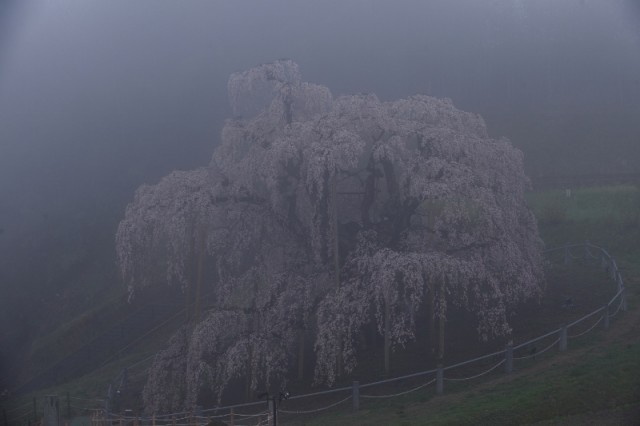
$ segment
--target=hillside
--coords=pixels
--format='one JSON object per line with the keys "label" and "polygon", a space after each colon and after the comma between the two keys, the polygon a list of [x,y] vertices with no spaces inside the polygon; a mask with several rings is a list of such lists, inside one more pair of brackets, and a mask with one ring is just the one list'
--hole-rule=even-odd
{"label": "hillside", "polygon": [[[611,319],[611,330],[605,331],[598,327],[583,338],[569,342],[569,350],[561,355],[552,350],[532,361],[516,364],[513,374],[504,375],[501,369],[469,383],[447,383],[444,394],[436,396],[432,387],[390,399],[361,400],[361,411],[351,415],[348,402],[313,417],[283,414],[280,420],[286,424],[345,424],[349,425],[386,424],[511,424],[515,423],[576,424],[632,424],[640,418],[638,397],[640,388],[640,312],[637,308],[640,285],[640,264],[639,231],[640,195],[636,187],[611,187],[607,188],[590,188],[574,191],[569,198],[561,191],[528,194],[528,200],[538,219],[542,236],[548,246],[587,240],[607,248],[616,258],[629,294],[628,311]],[[126,394],[131,402],[136,400],[150,357],[181,322],[177,319],[118,354],[120,359],[113,360],[79,379],[3,402],[11,424],[21,424],[18,414],[23,413],[22,420],[32,420],[34,397],[40,412],[43,395],[59,394],[63,407],[69,401],[67,412],[74,416],[86,413],[89,408],[102,408],[109,384],[117,386],[125,367],[129,367]],[[583,268],[576,264],[570,275],[563,275],[562,268],[556,268],[558,281],[574,280],[565,283],[575,299],[593,293],[594,303],[604,295],[594,291],[579,293],[580,289],[594,289],[603,283],[605,293],[612,291],[603,275],[592,273],[599,268]],[[398,354],[394,376],[424,369],[420,362],[408,354]],[[423,382],[402,383],[380,390],[380,394],[402,392]],[[358,373],[371,375],[370,380],[361,375],[362,383],[375,379],[376,357]],[[331,401],[322,399],[309,402],[305,409],[321,408]],[[469,350],[456,356],[459,360],[468,359],[470,354],[482,354],[485,348],[477,348],[480,352]],[[554,319],[533,327],[537,330],[551,329]],[[294,384],[295,394],[302,394],[310,391]],[[590,307],[586,305],[570,313],[574,317]],[[301,410],[291,403],[281,409]],[[556,302],[559,296],[550,293],[549,299]],[[70,338],[61,331],[61,339]]]}

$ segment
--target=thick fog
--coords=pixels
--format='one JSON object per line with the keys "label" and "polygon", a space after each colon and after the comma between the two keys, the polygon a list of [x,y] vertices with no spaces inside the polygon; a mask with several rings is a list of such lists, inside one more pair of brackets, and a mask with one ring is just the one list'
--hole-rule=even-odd
{"label": "thick fog", "polygon": [[[6,368],[25,351],[31,339],[43,330],[46,317],[58,320],[83,312],[97,297],[77,290],[90,280],[106,293],[120,284],[114,267],[113,242],[115,229],[137,185],[154,182],[172,170],[206,166],[217,143],[224,120],[231,115],[226,93],[228,76],[232,72],[280,58],[292,58],[299,64],[305,80],[328,86],[335,93],[373,92],[386,101],[419,93],[451,98],[458,108],[482,114],[493,137],[506,136],[525,153],[525,167],[530,176],[575,173],[639,172],[640,138],[640,9],[635,1],[558,0],[429,1],[230,1],[4,1],[0,6],[0,258],[2,366]],[[11,375],[0,370],[3,380]]]}

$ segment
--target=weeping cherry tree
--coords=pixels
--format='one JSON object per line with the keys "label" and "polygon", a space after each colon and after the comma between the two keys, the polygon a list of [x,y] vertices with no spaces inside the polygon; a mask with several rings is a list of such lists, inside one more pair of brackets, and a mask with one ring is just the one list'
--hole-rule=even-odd
{"label": "weeping cherry tree", "polygon": [[[117,231],[116,244],[121,273],[132,294],[146,286],[168,284],[189,288],[199,273],[193,273],[194,257],[210,266],[206,286],[213,293],[214,307],[179,330],[166,349],[157,356],[144,391],[145,404],[150,412],[192,408],[203,393],[212,392],[220,398],[231,381],[243,379],[250,391],[287,379],[296,363],[301,367],[305,338],[314,340],[315,382],[332,384],[340,375],[351,372],[358,362],[357,334],[372,324],[384,339],[385,367],[389,368],[389,352],[416,337],[418,310],[427,305],[432,327],[438,321],[441,342],[450,304],[476,314],[478,336],[484,340],[511,333],[507,318],[519,302],[539,295],[543,279],[540,242],[535,221],[523,198],[528,181],[523,172],[523,155],[505,139],[489,139],[482,117],[456,109],[450,100],[421,96],[384,103],[371,93],[334,97],[326,87],[302,82],[297,64],[287,59],[233,74],[228,83],[229,98],[235,117],[224,124],[221,143],[207,168],[170,174],[156,185],[139,187]],[[442,342],[437,349],[441,359],[444,350]]]}

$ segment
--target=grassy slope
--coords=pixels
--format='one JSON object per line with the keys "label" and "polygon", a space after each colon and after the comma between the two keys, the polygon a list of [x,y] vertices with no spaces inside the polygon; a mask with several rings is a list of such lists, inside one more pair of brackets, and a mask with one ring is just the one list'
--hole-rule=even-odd
{"label": "grassy slope", "polygon": [[372,402],[364,400],[360,411],[355,414],[345,414],[345,409],[312,418],[291,418],[286,424],[331,425],[458,425],[565,424],[572,425],[595,424],[640,424],[640,312],[638,308],[640,291],[640,191],[633,187],[593,188],[574,191],[568,199],[563,191],[530,194],[529,201],[539,221],[542,238],[549,247],[569,242],[589,241],[606,248],[617,257],[629,294],[629,310],[614,320],[610,330],[594,332],[576,343],[570,340],[570,350],[562,354],[554,354],[508,376],[498,374],[491,376],[479,385],[448,386],[444,395],[435,397],[433,390],[411,393],[406,396]]}
{"label": "grassy slope", "polygon": [[309,419],[300,424],[317,425],[373,425],[377,424],[394,425],[498,425],[527,424],[550,420],[554,424],[585,424],[592,415],[584,416],[585,412],[607,410],[606,416],[616,424],[634,424],[631,420],[623,417],[638,415],[638,396],[640,392],[640,343],[637,337],[633,343],[614,342],[609,346],[602,345],[604,339],[600,338],[595,345],[574,350],[565,355],[558,355],[545,361],[541,366],[524,370],[507,377],[496,377],[482,384],[452,391],[442,396],[436,397],[431,394],[413,394],[404,398],[399,398],[368,406],[356,414],[338,414]]}

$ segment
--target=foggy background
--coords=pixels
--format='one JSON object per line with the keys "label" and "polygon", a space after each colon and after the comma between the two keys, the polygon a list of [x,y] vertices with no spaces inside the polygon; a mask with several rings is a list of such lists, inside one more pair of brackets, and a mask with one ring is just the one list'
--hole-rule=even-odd
{"label": "foggy background", "polygon": [[226,92],[229,73],[280,58],[291,58],[299,64],[304,80],[328,86],[334,94],[373,92],[386,101],[419,93],[451,98],[457,108],[482,114],[493,137],[506,136],[525,153],[525,165],[529,176],[558,174],[640,172],[640,8],[635,0],[409,1],[286,1],[282,0],[238,1],[3,1],[0,5],[0,287],[0,388],[12,380],[14,362],[28,352],[30,341],[89,308],[103,297],[124,290],[115,271],[114,233],[135,188],[144,183],[153,183],[173,169],[190,169],[208,164],[225,118],[230,116]]}

